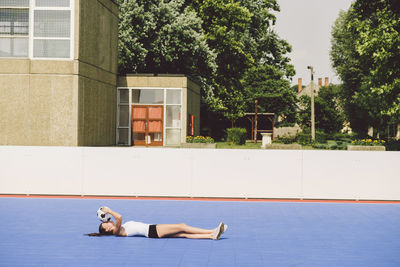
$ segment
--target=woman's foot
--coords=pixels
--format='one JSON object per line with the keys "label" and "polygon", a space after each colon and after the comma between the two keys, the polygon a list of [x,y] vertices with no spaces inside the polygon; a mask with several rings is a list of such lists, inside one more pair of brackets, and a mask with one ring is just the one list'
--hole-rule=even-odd
{"label": "woman's foot", "polygon": [[221,233],[223,233],[227,230],[228,226],[229,225],[224,224],[223,232]]}
{"label": "woman's foot", "polygon": [[221,235],[222,235],[222,233],[226,230],[225,226],[223,222],[221,222],[218,226],[218,227],[214,229],[213,238],[215,240],[219,240]]}

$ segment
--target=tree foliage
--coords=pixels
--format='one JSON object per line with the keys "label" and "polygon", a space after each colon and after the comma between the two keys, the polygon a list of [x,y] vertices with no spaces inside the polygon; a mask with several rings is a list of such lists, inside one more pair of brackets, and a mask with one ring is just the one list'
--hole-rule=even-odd
{"label": "tree foliage", "polygon": [[[343,90],[341,85],[328,85],[330,86],[320,88],[318,95],[314,97],[315,117],[315,127],[321,130],[326,133],[333,133],[338,132],[342,129],[345,120],[344,109],[341,99],[342,91]],[[309,129],[311,126],[311,99],[308,95],[304,95],[300,97],[299,101],[298,124],[304,129]]]}
{"label": "tree foliage", "polygon": [[400,67],[400,21],[400,5],[393,0],[380,0],[366,1],[356,0],[347,12],[342,12],[336,21],[332,31],[332,48],[330,53],[334,68],[343,82],[345,106],[352,128],[360,132],[365,132],[368,126],[372,126],[378,129],[383,129],[389,124],[399,122],[400,112]]}
{"label": "tree foliage", "polygon": [[206,0],[204,1],[194,1],[192,7],[196,10],[203,21],[202,27],[206,35],[207,42],[210,47],[216,54],[217,71],[214,76],[214,96],[216,100],[215,105],[210,106],[209,112],[220,113],[226,118],[233,121],[244,115],[245,105],[240,79],[246,70],[254,61],[250,53],[246,52],[245,45],[246,32],[250,25],[251,19],[251,13],[238,2],[227,0]]}
{"label": "tree foliage", "polygon": [[209,47],[206,41],[204,32],[201,27],[202,21],[194,11],[185,6],[183,0],[158,1],[159,0],[119,0],[120,10],[119,35],[119,73],[172,73],[184,74],[196,77],[202,78],[202,82],[206,83],[203,79],[210,79],[215,71],[217,66],[215,61],[216,57],[215,53]]}
{"label": "tree foliage", "polygon": [[[276,95],[283,94],[278,91],[283,89],[282,84],[289,86],[288,81],[294,74],[294,68],[286,54],[291,51],[290,45],[276,34],[272,28],[276,19],[272,12],[280,10],[276,0],[264,0],[260,1],[250,0],[235,1],[231,0],[193,0],[192,5],[204,22],[203,26],[209,46],[216,52],[218,68],[215,77],[215,95],[221,105],[212,111],[222,113],[227,119],[234,120],[242,116],[246,112],[252,111],[254,101],[249,100],[251,91],[247,86],[251,85],[245,77],[251,76],[250,72],[254,71],[259,80],[263,78],[268,79],[280,79],[275,84],[273,80],[264,83],[270,86],[280,85],[277,87],[263,88],[270,91],[276,91]],[[269,69],[270,72],[262,77],[257,72],[263,69]],[[271,69],[281,74],[279,75],[271,75]],[[282,100],[282,105],[288,101]],[[293,106],[294,102],[289,104]]]}
{"label": "tree foliage", "polygon": [[[255,76],[262,69],[270,72],[260,78],[271,79],[262,87],[269,93],[276,91],[276,95],[286,95],[278,90],[285,90],[290,87],[288,81],[294,74],[294,69],[287,55],[291,50],[290,45],[276,34],[272,27],[276,19],[273,13],[280,10],[277,0],[119,0],[120,8],[119,39],[119,72],[124,73],[180,73],[195,77],[202,87],[202,108],[209,113],[206,117],[215,116],[221,116],[232,121],[244,115],[249,109],[248,103],[250,91],[243,84],[245,77],[251,75],[250,72],[255,71]],[[288,99],[282,99],[281,106],[288,103]],[[279,100],[275,98],[275,106]]]}
{"label": "tree foliage", "polygon": [[254,67],[248,70],[243,80],[244,89],[247,105],[253,113],[254,100],[258,100],[259,108],[259,112],[270,112],[278,114],[286,119],[287,122],[294,122],[296,114],[296,92],[293,91],[288,80],[284,79],[284,72],[277,69],[277,68],[270,65],[263,65],[258,67]]}

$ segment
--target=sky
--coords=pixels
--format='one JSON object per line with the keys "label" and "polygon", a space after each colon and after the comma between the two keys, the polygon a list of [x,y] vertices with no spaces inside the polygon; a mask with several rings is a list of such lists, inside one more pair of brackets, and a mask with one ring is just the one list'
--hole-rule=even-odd
{"label": "sky", "polygon": [[281,11],[275,14],[277,18],[275,29],[280,37],[288,42],[292,47],[292,52],[288,55],[291,59],[291,64],[295,65],[296,75],[293,77],[292,84],[297,84],[298,78],[303,78],[303,85],[308,85],[311,79],[310,70],[306,69],[309,65],[313,66],[315,71],[314,82],[318,82],[318,78],[323,78],[328,77],[330,82],[337,84],[341,81],[336,75],[331,65],[329,54],[331,43],[331,29],[341,9],[342,10],[348,10],[353,0],[278,0]]}

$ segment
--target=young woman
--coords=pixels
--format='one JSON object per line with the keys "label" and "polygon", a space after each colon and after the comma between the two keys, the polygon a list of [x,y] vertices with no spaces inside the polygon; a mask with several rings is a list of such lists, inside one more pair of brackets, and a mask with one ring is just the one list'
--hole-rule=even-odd
{"label": "young woman", "polygon": [[221,222],[217,228],[208,230],[189,226],[183,223],[177,224],[163,224],[151,225],[134,221],[129,221],[122,224],[122,216],[116,212],[107,207],[102,207],[102,212],[111,214],[115,218],[115,222],[111,221],[101,223],[99,227],[99,233],[88,234],[90,236],[113,235],[125,237],[128,236],[143,236],[151,238],[178,237],[196,239],[211,239],[218,240],[226,230],[228,226]]}

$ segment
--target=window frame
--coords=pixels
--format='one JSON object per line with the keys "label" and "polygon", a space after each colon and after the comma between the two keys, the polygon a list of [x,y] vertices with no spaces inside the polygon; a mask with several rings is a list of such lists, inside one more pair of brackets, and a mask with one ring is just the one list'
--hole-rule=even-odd
{"label": "window frame", "polygon": [[[116,144],[119,146],[131,146],[131,118],[131,101],[132,103],[131,96],[131,89],[128,87],[118,87],[117,90],[117,100],[116,125]],[[120,106],[128,106],[128,113],[129,119],[128,126],[120,126]],[[128,129],[128,143],[126,144],[121,144],[119,143],[120,139],[119,133],[119,129]],[[127,90],[128,92],[128,102],[121,103],[120,98],[120,91],[123,90]]]}
{"label": "window frame", "polygon": [[[36,0],[30,0],[30,9],[29,40],[29,58],[36,60],[61,60],[59,61],[68,60],[72,60],[74,57],[74,41],[75,33],[74,29],[75,21],[75,0],[70,0],[70,7],[36,7]],[[70,11],[71,16],[70,19],[70,38],[60,37],[34,37],[34,12],[38,10],[49,11]],[[69,57],[62,58],[50,57],[34,57],[34,40],[69,40],[70,48],[70,52]]]}
{"label": "window frame", "polygon": [[[0,34],[0,38],[5,38],[12,39],[12,41],[16,39],[28,39],[28,47],[27,56],[14,56],[0,57],[0,58],[11,59],[23,59],[29,57],[29,37],[30,31],[29,33],[30,27],[30,7],[29,5],[27,6],[0,6],[0,9],[22,10],[28,10],[28,34],[24,35],[16,34]],[[12,46],[11,49],[13,49]]]}
{"label": "window frame", "polygon": [[[20,59],[43,60],[47,60],[68,61],[74,59],[75,49],[74,41],[75,39],[75,0],[70,0],[70,7],[36,7],[36,0],[29,0],[28,6],[7,6],[1,5],[0,9],[27,9],[29,18],[28,23],[29,23],[27,35],[16,35],[0,34],[0,38],[28,38],[28,47],[27,56],[14,56],[0,57],[0,59]],[[70,11],[70,37],[34,37],[34,14],[36,10],[55,11]],[[69,57],[34,57],[34,40],[69,40]]]}

